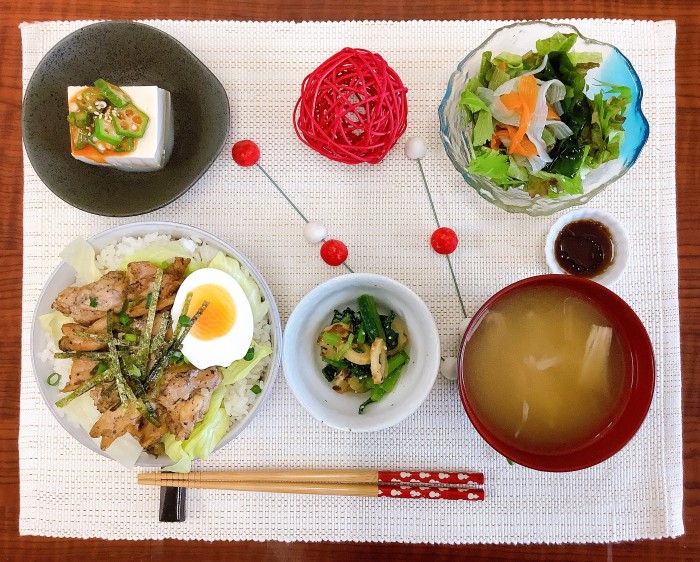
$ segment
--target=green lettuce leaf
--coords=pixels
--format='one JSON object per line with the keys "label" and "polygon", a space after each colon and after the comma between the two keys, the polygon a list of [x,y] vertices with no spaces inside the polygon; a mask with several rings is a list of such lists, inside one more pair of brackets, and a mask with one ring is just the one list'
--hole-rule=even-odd
{"label": "green lettuce leaf", "polygon": [[70,265],[76,271],[76,282],[81,285],[93,282],[99,279],[102,276],[97,267],[94,248],[83,238],[76,238],[65,247],[60,253],[60,257]]}
{"label": "green lettuce leaf", "polygon": [[460,104],[464,107],[469,110],[469,118],[473,120],[476,114],[476,121],[473,128],[472,141],[473,146],[479,146],[483,145],[491,139],[494,131],[493,121],[491,112],[483,101],[476,93],[466,90],[462,93]]}
{"label": "green lettuce leaf", "polygon": [[536,173],[531,174],[527,186],[527,190],[531,196],[547,196],[551,198],[556,198],[563,194],[567,194],[574,195],[583,193],[583,182],[579,173],[574,178],[570,178],[564,175],[549,173],[543,170]]}
{"label": "green lettuce leaf", "polygon": [[503,62],[510,68],[522,68],[523,62],[523,56],[507,52],[503,52],[496,56],[492,61],[494,65],[498,65],[498,63]]}
{"label": "green lettuce leaf", "polygon": [[507,72],[502,70],[495,66],[492,74],[491,78],[488,84],[488,88],[492,90],[496,90],[500,86],[509,80],[513,77]]}
{"label": "green lettuce leaf", "polygon": [[591,110],[590,125],[582,130],[579,141],[590,146],[585,163],[590,168],[595,169],[604,163],[619,158],[620,145],[624,137],[624,130],[623,126],[626,119],[625,114],[632,101],[632,93],[629,87],[612,85],[604,83],[605,90],[600,90],[589,103]]}
{"label": "green lettuce leaf", "polygon": [[579,72],[585,75],[588,70],[598,67],[603,61],[602,53],[596,52],[569,52],[567,55],[570,61]]}
{"label": "green lettuce leaf", "polygon": [[543,55],[555,52],[560,52],[564,53],[569,51],[575,43],[578,37],[575,33],[566,34],[557,32],[548,39],[536,40],[536,50],[538,54]]}
{"label": "green lettuce leaf", "polygon": [[482,55],[479,72],[477,76],[479,82],[481,86],[486,86],[489,82],[491,70],[493,66],[491,61],[492,53],[491,51],[485,51]]}
{"label": "green lettuce leaf", "polygon": [[250,304],[253,314],[254,322],[257,323],[263,319],[269,310],[269,303],[263,297],[259,287],[255,281],[248,275],[244,273],[239,262],[231,257],[227,257],[223,252],[219,252],[212,260],[208,266],[226,272],[236,280],[243,290]]}
{"label": "green lettuce leaf", "polygon": [[506,154],[502,154],[497,151],[486,148],[483,148],[476,153],[474,158],[470,161],[468,169],[469,173],[486,177],[501,187],[507,187],[515,185],[522,185],[522,181],[509,176],[510,160]]}
{"label": "green lettuce leaf", "polygon": [[492,113],[488,110],[478,112],[477,120],[473,130],[473,146],[481,146],[487,143],[492,137],[494,133],[494,129]]}
{"label": "green lettuce leaf", "polygon": [[462,93],[460,101],[460,105],[465,106],[472,112],[489,111],[488,107],[484,101],[475,93],[468,90],[466,90]]}

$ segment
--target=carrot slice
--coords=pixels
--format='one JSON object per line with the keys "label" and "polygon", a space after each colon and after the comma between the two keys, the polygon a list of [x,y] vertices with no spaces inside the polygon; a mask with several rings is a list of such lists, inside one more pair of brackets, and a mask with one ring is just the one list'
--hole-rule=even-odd
{"label": "carrot slice", "polygon": [[516,110],[522,105],[523,101],[519,93],[514,92],[510,92],[500,96],[500,100],[508,110]]}
{"label": "carrot slice", "polygon": [[537,149],[535,145],[526,137],[520,142],[520,150],[519,154],[528,157],[533,157],[537,155]]}
{"label": "carrot slice", "polygon": [[522,99],[524,104],[527,106],[531,114],[534,112],[536,106],[538,95],[538,88],[536,80],[533,75],[528,75],[521,77],[518,83],[518,93]]}

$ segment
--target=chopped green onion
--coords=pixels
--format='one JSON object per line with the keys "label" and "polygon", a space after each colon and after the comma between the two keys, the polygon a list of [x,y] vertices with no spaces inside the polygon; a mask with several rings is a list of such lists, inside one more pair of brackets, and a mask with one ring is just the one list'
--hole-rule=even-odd
{"label": "chopped green onion", "polygon": [[184,356],[181,351],[177,350],[170,354],[169,360],[170,364],[178,365],[183,363],[185,359]]}
{"label": "chopped green onion", "polygon": [[251,346],[243,358],[246,361],[251,361],[254,357],[254,351],[255,353],[254,347]]}
{"label": "chopped green onion", "polygon": [[342,338],[338,335],[330,332],[323,332],[322,336],[322,340],[326,343],[330,345],[336,346],[340,344]]}
{"label": "chopped green onion", "polygon": [[127,341],[131,342],[135,342],[137,341],[137,337],[136,334],[128,333],[124,335],[124,339]]}
{"label": "chopped green onion", "polygon": [[255,394],[259,394],[261,391],[262,390],[260,386],[256,384],[249,390]]}
{"label": "chopped green onion", "polygon": [[97,370],[96,372],[97,374],[101,374],[105,372],[107,369],[108,368],[106,364],[102,363],[101,363],[97,366]]}
{"label": "chopped green onion", "polygon": [[358,330],[357,339],[358,340],[356,340],[358,344],[364,344],[365,342],[366,334],[364,328],[362,324],[361,323]]}
{"label": "chopped green onion", "polygon": [[119,316],[120,323],[125,326],[129,326],[133,321],[127,314],[124,313]]}
{"label": "chopped green onion", "polygon": [[178,320],[178,324],[181,326],[186,327],[192,326],[192,321],[190,317],[184,314],[180,316]]}
{"label": "chopped green onion", "polygon": [[90,296],[89,299],[89,306],[94,308],[97,306],[98,302],[96,298],[92,296]]}
{"label": "chopped green onion", "polygon": [[141,376],[141,371],[136,365],[133,365],[129,366],[128,371],[129,375],[130,375],[135,378],[140,378]]}
{"label": "chopped green onion", "polygon": [[345,356],[350,349],[351,349],[354,338],[354,334],[352,332],[348,337],[346,342],[338,349],[338,352],[335,358],[336,361],[341,361]]}
{"label": "chopped green onion", "polygon": [[146,299],[146,303],[145,305],[146,309],[149,309],[151,306],[153,295],[151,292],[149,292]]}
{"label": "chopped green onion", "polygon": [[55,372],[53,372],[48,376],[47,381],[47,383],[51,386],[56,386],[60,383],[61,377],[61,375]]}

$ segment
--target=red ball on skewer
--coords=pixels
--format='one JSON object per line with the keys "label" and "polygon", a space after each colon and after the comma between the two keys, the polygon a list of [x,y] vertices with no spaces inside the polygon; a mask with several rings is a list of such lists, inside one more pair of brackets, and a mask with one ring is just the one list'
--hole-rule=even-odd
{"label": "red ball on skewer", "polygon": [[348,256],[348,250],[346,246],[341,240],[331,239],[325,242],[321,247],[320,254],[325,263],[332,266],[339,266],[344,263]]}
{"label": "red ball on skewer", "polygon": [[434,231],[431,237],[431,246],[438,254],[448,255],[455,251],[458,245],[458,238],[454,230],[447,227],[441,227]]}
{"label": "red ball on skewer", "polygon": [[241,140],[232,146],[232,157],[237,164],[243,167],[247,167],[255,165],[258,161],[260,157],[260,150],[256,143],[250,140]]}

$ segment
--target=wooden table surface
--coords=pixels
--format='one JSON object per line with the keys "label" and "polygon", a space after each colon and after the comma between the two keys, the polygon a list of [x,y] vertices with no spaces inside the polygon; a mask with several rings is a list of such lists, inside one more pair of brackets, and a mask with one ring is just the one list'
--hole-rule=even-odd
{"label": "wooden table surface", "polygon": [[[2,281],[0,285],[0,325],[8,326],[0,340],[0,355],[6,359],[0,371],[0,558],[25,560],[102,559],[160,560],[167,557],[209,559],[306,561],[341,556],[346,561],[381,557],[391,560],[451,560],[455,557],[491,557],[503,559],[591,560],[604,558],[645,559],[700,559],[700,388],[700,231],[696,203],[695,146],[700,128],[700,4],[694,0],[505,0],[299,0],[196,1],[186,0],[87,2],[71,0],[0,0],[0,113],[6,139],[0,158],[0,242]],[[684,475],[684,519],[686,534],[678,539],[604,545],[526,546],[441,546],[437,545],[219,542],[210,543],[167,540],[142,542],[57,539],[18,536],[19,487],[17,442],[19,410],[23,171],[20,125],[21,103],[21,48],[18,24],[23,21],[97,19],[194,19],[267,20],[542,19],[587,18],[675,19],[677,23],[677,207],[683,391]]]}

